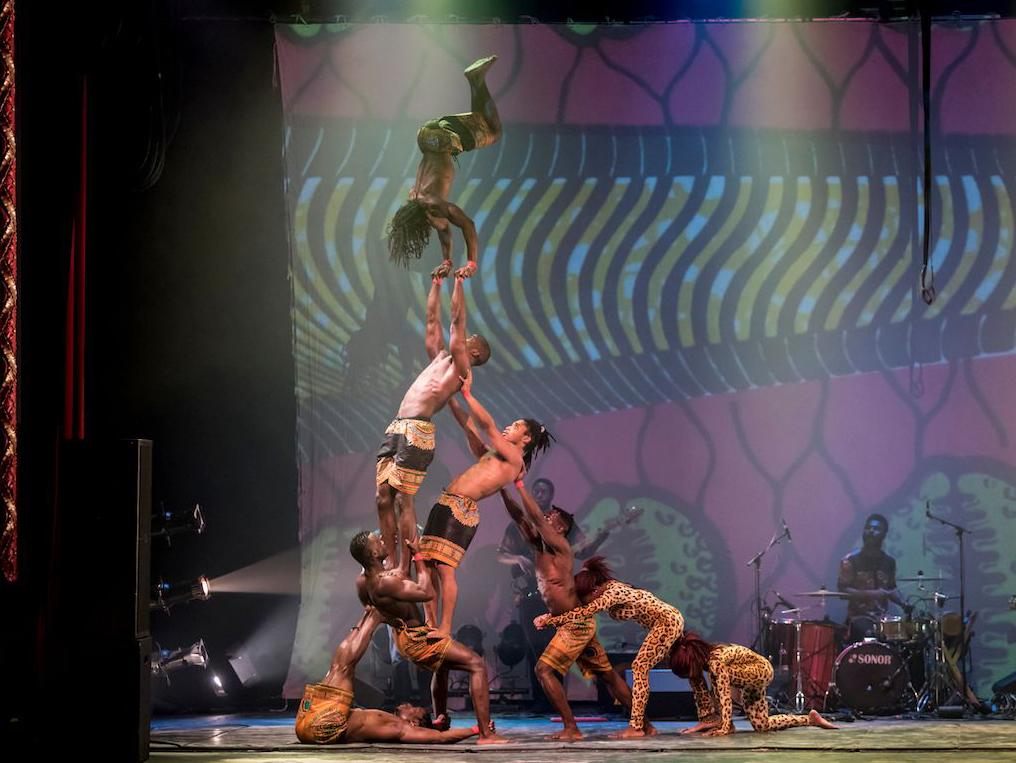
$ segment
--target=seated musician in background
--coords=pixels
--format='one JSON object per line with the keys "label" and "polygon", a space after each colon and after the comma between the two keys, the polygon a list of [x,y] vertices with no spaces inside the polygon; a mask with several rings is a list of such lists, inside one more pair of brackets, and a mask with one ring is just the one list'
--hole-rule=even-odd
{"label": "seated musician in background", "polygon": [[848,640],[852,643],[875,635],[875,625],[887,611],[889,602],[897,603],[909,614],[910,608],[900,595],[896,587],[896,560],[881,549],[890,527],[888,521],[882,514],[873,513],[866,519],[862,534],[862,545],[840,561],[837,583],[838,590],[849,595],[847,613]]}

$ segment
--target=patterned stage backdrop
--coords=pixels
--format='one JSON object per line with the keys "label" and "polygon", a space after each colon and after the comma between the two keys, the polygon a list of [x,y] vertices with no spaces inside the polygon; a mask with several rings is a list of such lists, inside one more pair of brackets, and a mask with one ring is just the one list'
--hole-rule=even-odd
{"label": "patterned stage backdrop", "polygon": [[[547,423],[559,442],[530,473],[556,482],[557,498],[590,533],[631,502],[647,509],[637,524],[614,533],[603,548],[621,578],[650,589],[683,610],[692,626],[713,638],[751,642],[753,581],[747,561],[786,519],[794,543],[775,547],[763,560],[762,585],[804,605],[793,593],[836,584],[837,561],[857,544],[865,515],[879,511],[892,521],[886,549],[898,559],[899,575],[941,575],[943,593],[960,593],[955,536],[924,518],[925,500],[942,516],[969,526],[967,606],[977,611],[974,678],[979,691],[1016,667],[1016,614],[1005,605],[1016,589],[1016,391],[1016,258],[1012,255],[1016,190],[1016,24],[1007,21],[935,27],[933,49],[934,167],[933,260],[939,297],[930,307],[915,299],[921,222],[919,42],[916,26],[826,22],[585,26],[424,26],[408,24],[278,27],[277,36],[286,122],[301,477],[302,606],[286,695],[325,674],[332,648],[358,616],[348,541],[357,530],[376,526],[373,455],[409,381],[424,366],[423,319],[428,272],[440,260],[436,240],[410,273],[387,262],[385,222],[406,197],[418,163],[415,130],[427,118],[469,110],[463,67],[484,54],[500,56],[487,77],[506,127],[498,145],[461,156],[452,199],[477,221],[480,271],[467,285],[469,327],[488,336],[494,356],[476,375],[475,390],[501,423],[531,415]],[[508,573],[494,553],[508,520],[498,498],[483,502],[481,527],[461,569],[457,626],[474,622],[492,644],[512,616]],[[417,501],[421,524],[440,489],[471,462],[450,414],[438,415],[439,453]],[[604,620],[600,631],[608,647],[640,639],[639,631]]]}

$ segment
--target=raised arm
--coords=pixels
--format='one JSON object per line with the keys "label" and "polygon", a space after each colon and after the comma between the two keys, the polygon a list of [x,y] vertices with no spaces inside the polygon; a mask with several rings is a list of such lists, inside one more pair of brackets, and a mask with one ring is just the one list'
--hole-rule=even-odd
{"label": "raised arm", "polygon": [[467,265],[455,271],[455,276],[463,278],[469,277],[477,271],[477,261],[478,241],[474,222],[463,210],[453,203],[447,203],[446,216],[449,221],[461,229],[466,249]]}
{"label": "raised arm", "polygon": [[465,433],[468,447],[477,459],[481,458],[487,451],[486,447],[476,431],[475,427],[472,422],[469,415],[454,398],[450,398],[447,404],[453,416]]}
{"label": "raised arm", "polygon": [[500,493],[506,509],[509,515],[516,524],[528,543],[535,544],[539,538],[536,532],[524,514],[522,507],[510,497],[506,490],[502,489]]}
{"label": "raised arm", "polygon": [[590,537],[584,535],[572,546],[572,550],[577,560],[584,560],[594,555],[610,534],[606,528],[601,528],[597,533]]}
{"label": "raised arm", "polygon": [[486,439],[487,443],[503,458],[517,467],[521,472],[523,462],[518,449],[509,442],[498,429],[491,415],[472,395],[471,391],[472,377],[469,373],[464,379],[461,391],[470,411],[471,418],[479,435]]}
{"label": "raised arm", "polygon": [[451,319],[448,350],[452,356],[456,371],[460,377],[464,377],[469,373],[471,366],[469,354],[466,345],[466,311],[463,284],[463,278],[456,274],[451,301]]}
{"label": "raised arm", "polygon": [[332,671],[358,663],[365,652],[376,628],[382,621],[382,617],[375,607],[369,605],[365,607],[359,623],[352,628],[350,633],[334,651],[331,666]]}
{"label": "raised arm", "polygon": [[570,553],[570,546],[565,536],[555,529],[548,518],[542,511],[539,506],[529,493],[522,480],[517,480],[515,484],[522,500],[527,518],[531,526],[540,536],[546,546],[555,553],[561,554]]}
{"label": "raised arm", "polygon": [[440,295],[442,279],[434,276],[428,296],[426,308],[425,335],[425,346],[429,358],[433,360],[444,347],[443,329],[441,325],[441,316]]}

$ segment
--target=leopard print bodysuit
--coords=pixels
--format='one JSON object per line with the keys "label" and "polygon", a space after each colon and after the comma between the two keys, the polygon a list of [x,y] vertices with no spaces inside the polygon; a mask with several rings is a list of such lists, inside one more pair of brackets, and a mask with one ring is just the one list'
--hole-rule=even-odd
{"label": "leopard print bodysuit", "polygon": [[773,677],[773,668],[770,662],[747,647],[734,644],[718,644],[711,650],[707,664],[712,690],[708,686],[702,673],[689,679],[693,692],[700,721],[720,721],[720,731],[727,733],[733,732],[731,687],[741,688],[746,715],[756,732],[776,731],[792,727],[809,725],[809,715],[780,715],[770,716],[765,691]]}
{"label": "leopard print bodysuit", "polygon": [[547,619],[547,624],[556,627],[562,624],[579,620],[604,610],[615,620],[634,620],[647,629],[647,634],[632,665],[633,681],[630,727],[642,730],[645,722],[645,710],[649,695],[649,671],[668,654],[672,645],[684,633],[684,618],[676,608],[654,596],[651,592],[630,586],[619,581],[609,581],[599,596],[586,605]]}

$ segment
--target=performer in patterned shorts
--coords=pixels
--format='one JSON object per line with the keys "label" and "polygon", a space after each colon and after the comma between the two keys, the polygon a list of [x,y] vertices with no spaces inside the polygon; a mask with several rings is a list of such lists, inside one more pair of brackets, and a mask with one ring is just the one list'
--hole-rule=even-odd
{"label": "performer in patterned shorts", "polygon": [[[632,702],[632,695],[627,685],[613,669],[602,646],[596,637],[596,624],[593,615],[561,625],[540,657],[535,670],[538,679],[548,699],[561,716],[564,729],[550,738],[571,741],[582,738],[558,674],[564,675],[575,662],[587,678],[597,677],[618,702],[630,711]],[[517,525],[523,538],[535,549],[535,572],[539,591],[550,613],[559,614],[580,606],[573,574],[574,554],[567,537],[573,518],[561,509],[545,514],[519,479],[516,483],[525,511],[502,489],[501,495],[509,514]],[[656,733],[648,721],[645,726],[647,733]]]}
{"label": "performer in patterned shorts", "polygon": [[[355,535],[350,544],[350,553],[364,568],[357,580],[357,587],[360,598],[376,607],[384,621],[395,630],[395,643],[402,656],[434,674],[431,685],[434,717],[439,718],[447,714],[448,673],[451,669],[469,672],[470,694],[478,722],[479,744],[496,744],[508,741],[496,734],[490,718],[488,677],[485,661],[474,651],[447,636],[435,636],[425,624],[417,604],[433,597],[428,580],[429,568],[418,563],[419,582],[414,582],[408,575],[408,562],[394,569],[385,569],[384,562],[388,554],[383,540],[378,534],[365,531]],[[416,550],[412,542],[407,539],[406,544],[409,550]]]}
{"label": "performer in patterned shorts", "polygon": [[[543,425],[533,419],[518,419],[500,432],[487,410],[471,395],[471,373],[462,382],[462,393],[470,409],[471,419],[466,419],[462,410],[456,406],[450,407],[460,424],[466,429],[471,448],[479,460],[451,482],[431,511],[420,544],[419,556],[433,569],[431,578],[440,597],[440,616],[436,600],[424,605],[428,624],[434,626],[437,634],[446,636],[450,634],[457,595],[455,572],[475,534],[479,521],[477,502],[497,492],[512,481],[520,478],[529,466],[533,457],[549,447],[552,437]],[[491,446],[489,450],[484,446],[483,439]]]}
{"label": "performer in patterned shorts", "polygon": [[473,367],[484,364],[490,356],[489,345],[481,335],[466,336],[466,312],[461,278],[456,278],[451,301],[451,321],[448,350],[444,345],[440,303],[441,278],[434,278],[427,300],[425,338],[426,350],[431,361],[410,387],[400,405],[396,419],[387,427],[385,439],[377,454],[376,482],[377,486],[376,498],[381,532],[387,548],[392,549],[391,566],[399,564],[397,529],[404,539],[415,539],[417,524],[414,499],[434,455],[435,445],[435,429],[431,419],[461,387],[461,380]]}
{"label": "performer in patterned shorts", "polygon": [[428,744],[453,743],[477,735],[478,729],[436,729],[425,709],[405,704],[399,705],[394,714],[372,709],[352,709],[355,668],[365,652],[375,628],[381,621],[380,613],[373,606],[367,606],[358,624],[335,650],[330,669],[321,683],[306,686],[295,723],[296,735],[301,742],[307,744],[337,744],[359,742],[390,742]]}
{"label": "performer in patterned shorts", "polygon": [[461,229],[466,247],[467,264],[455,272],[457,276],[468,277],[475,272],[477,265],[477,237],[474,223],[459,207],[448,201],[455,174],[455,158],[460,153],[492,145],[500,139],[502,132],[498,111],[485,82],[485,74],[497,57],[491,56],[476,61],[463,71],[471,90],[471,111],[427,121],[418,131],[417,142],[422,156],[408,202],[395,213],[387,228],[390,259],[397,264],[408,265],[413,258],[420,258],[429,241],[431,228],[437,230],[444,262],[432,273],[436,276],[447,276],[452,268],[452,241],[451,224]]}
{"label": "performer in patterned shorts", "polygon": [[645,710],[649,694],[649,671],[670,652],[671,645],[683,634],[684,618],[676,608],[658,598],[648,591],[615,580],[602,557],[596,556],[586,561],[579,573],[575,576],[576,592],[584,605],[559,615],[542,615],[533,620],[538,629],[549,625],[557,627],[584,619],[604,610],[615,620],[633,620],[647,628],[648,632],[632,665],[633,684],[632,691],[632,709],[628,728],[613,736],[621,739],[644,736]]}
{"label": "performer in patterned shorts", "polygon": [[[808,715],[770,715],[765,691],[773,677],[773,668],[768,660],[746,647],[735,644],[709,644],[692,631],[676,641],[671,651],[671,668],[677,676],[689,679],[694,695],[699,720],[698,724],[680,733],[704,732],[708,736],[730,734],[734,732],[731,687],[740,688],[747,717],[756,732],[776,731],[792,727],[809,725],[832,729],[836,727],[813,709]],[[712,684],[711,691],[703,675],[707,670]]]}

